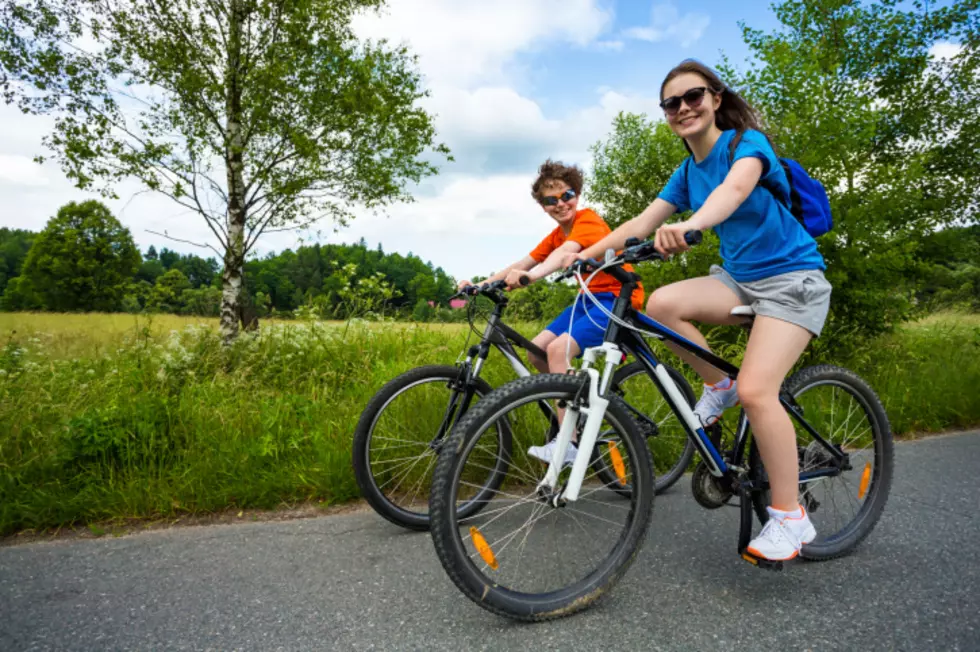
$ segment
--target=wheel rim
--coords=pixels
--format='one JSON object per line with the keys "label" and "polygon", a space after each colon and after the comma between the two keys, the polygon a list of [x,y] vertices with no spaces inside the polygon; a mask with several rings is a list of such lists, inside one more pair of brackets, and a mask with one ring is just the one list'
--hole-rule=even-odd
{"label": "wheel rim", "polygon": [[[806,507],[817,532],[817,539],[803,549],[817,550],[835,545],[859,531],[863,520],[871,510],[881,485],[883,471],[880,426],[868,401],[845,382],[827,379],[808,384],[794,394],[794,398],[803,411],[804,418],[830,443],[841,447],[848,455],[851,468],[831,477],[820,478],[800,485],[799,500]],[[818,442],[795,422],[801,474],[833,466],[833,461]]]}
{"label": "wheel rim", "polygon": [[[486,426],[467,438],[457,457],[450,489],[448,505],[457,505],[452,529],[456,553],[468,573],[481,584],[492,587],[497,597],[527,601],[563,600],[588,591],[627,553],[626,542],[637,518],[637,499],[635,495],[626,500],[609,490],[594,468],[588,468],[578,501],[557,509],[541,499],[534,489],[547,471],[547,465],[527,455],[528,445],[542,445],[547,439],[548,423],[535,404],[538,400],[569,399],[569,392],[539,391],[506,405],[484,422],[489,423],[505,416],[513,435],[513,453],[507,478],[499,488],[485,496],[483,509],[473,517],[465,518],[460,515],[459,502],[471,500],[469,492],[476,489],[466,479],[469,467],[485,471],[488,464],[481,442],[487,438]],[[637,481],[634,472],[638,458],[629,437],[620,435],[617,440],[626,481],[632,485]],[[602,429],[623,433],[623,426],[608,412]],[[570,469],[564,469],[559,480],[567,479]]]}

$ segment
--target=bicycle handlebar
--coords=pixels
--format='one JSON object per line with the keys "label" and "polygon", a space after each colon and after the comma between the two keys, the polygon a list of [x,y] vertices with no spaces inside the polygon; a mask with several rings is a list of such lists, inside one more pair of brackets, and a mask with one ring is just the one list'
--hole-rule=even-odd
{"label": "bicycle handlebar", "polygon": [[[652,241],[643,241],[638,238],[631,237],[624,244],[624,248],[615,267],[604,270],[616,277],[617,267],[622,264],[655,260],[665,260],[664,256],[657,252]],[[589,273],[601,267],[606,263],[593,259],[579,260],[572,264],[559,278],[564,279],[571,277],[577,272]],[[700,231],[692,230],[685,233],[684,237],[687,244],[693,246],[701,243],[703,235]]]}
{"label": "bicycle handlebar", "polygon": [[504,280],[499,280],[492,283],[472,284],[464,287],[455,294],[450,297],[450,301],[463,296],[468,296],[489,295],[494,294],[506,288],[506,284]]}

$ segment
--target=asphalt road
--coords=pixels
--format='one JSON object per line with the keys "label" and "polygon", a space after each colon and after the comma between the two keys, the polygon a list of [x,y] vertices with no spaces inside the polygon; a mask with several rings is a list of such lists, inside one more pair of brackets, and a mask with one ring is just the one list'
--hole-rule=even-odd
{"label": "asphalt road", "polygon": [[896,477],[884,515],[873,533],[853,555],[827,563],[795,563],[780,574],[759,570],[740,560],[735,552],[738,510],[703,511],[690,496],[686,479],[657,501],[647,544],[623,581],[598,606],[570,618],[534,625],[516,623],[487,613],[462,596],[443,572],[427,534],[403,532],[370,512],[282,522],[178,528],[116,538],[46,542],[0,548],[0,650],[315,650],[344,649],[479,650],[980,650],[980,520],[977,508],[980,432],[905,443],[897,446]]}

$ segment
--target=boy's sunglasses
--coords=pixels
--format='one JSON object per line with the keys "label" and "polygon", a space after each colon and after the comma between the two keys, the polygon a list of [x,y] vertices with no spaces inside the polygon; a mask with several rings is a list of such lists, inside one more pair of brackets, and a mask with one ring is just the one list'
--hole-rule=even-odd
{"label": "boy's sunglasses", "polygon": [[696,87],[690,89],[680,96],[672,96],[661,101],[659,105],[668,116],[675,116],[680,109],[682,101],[688,105],[692,109],[697,108],[702,103],[705,93],[710,90],[706,87]]}
{"label": "boy's sunglasses", "polygon": [[541,205],[547,207],[556,206],[560,200],[567,203],[576,197],[575,190],[569,189],[559,196],[542,196],[539,201]]}

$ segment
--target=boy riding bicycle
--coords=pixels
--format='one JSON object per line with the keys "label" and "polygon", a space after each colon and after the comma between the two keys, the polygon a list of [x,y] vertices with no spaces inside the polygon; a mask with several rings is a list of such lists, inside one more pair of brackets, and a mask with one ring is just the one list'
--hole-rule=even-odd
{"label": "boy riding bicycle", "polygon": [[[583,175],[580,168],[549,160],[540,166],[538,176],[532,185],[531,193],[547,215],[559,224],[529,254],[486,279],[487,283],[504,280],[510,290],[518,288],[524,283],[537,281],[560,269],[566,256],[577,253],[595,244],[612,232],[601,217],[589,208],[577,209],[583,185]],[[606,314],[580,293],[573,304],[569,306],[531,341],[547,354],[547,360],[529,354],[529,361],[542,373],[563,373],[568,369],[570,359],[579,357],[586,348],[601,345],[608,322]],[[621,289],[620,283],[607,274],[601,272],[593,278],[588,287],[601,305],[610,310]],[[529,455],[550,463],[554,446],[553,441],[543,446],[534,446],[529,449]],[[632,306],[642,310],[644,297],[643,288],[639,286],[631,298]],[[576,450],[573,444],[566,452],[566,463],[574,460]],[[457,284],[460,289],[473,283],[464,279]],[[559,408],[559,419],[564,412]],[[623,268],[632,271],[628,265]]]}

